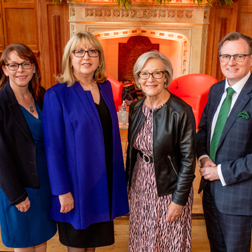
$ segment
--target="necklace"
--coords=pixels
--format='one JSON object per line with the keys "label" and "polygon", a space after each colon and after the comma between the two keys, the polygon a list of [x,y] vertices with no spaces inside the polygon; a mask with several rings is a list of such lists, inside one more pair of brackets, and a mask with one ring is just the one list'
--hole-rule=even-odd
{"label": "necklace", "polygon": [[29,107],[30,112],[33,113],[35,110],[33,106],[31,104]]}
{"label": "necklace", "polygon": [[95,81],[94,85],[89,89],[87,89],[83,87],[83,89],[87,91],[91,91],[93,89],[97,86],[97,82]]}

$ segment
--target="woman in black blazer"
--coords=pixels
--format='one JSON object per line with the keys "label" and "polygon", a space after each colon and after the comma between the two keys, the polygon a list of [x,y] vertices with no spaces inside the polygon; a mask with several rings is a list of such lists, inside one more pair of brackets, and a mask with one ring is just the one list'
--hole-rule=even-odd
{"label": "woman in black blazer", "polygon": [[10,44],[4,51],[0,60],[0,153],[0,219],[2,240],[5,246],[10,247],[14,247],[15,252],[29,251],[30,252],[42,252],[46,251],[46,241],[52,237],[56,232],[56,227],[49,214],[50,202],[50,186],[47,172],[46,165],[43,141],[42,118],[41,112],[45,90],[40,85],[40,73],[37,61],[31,49],[22,44]]}

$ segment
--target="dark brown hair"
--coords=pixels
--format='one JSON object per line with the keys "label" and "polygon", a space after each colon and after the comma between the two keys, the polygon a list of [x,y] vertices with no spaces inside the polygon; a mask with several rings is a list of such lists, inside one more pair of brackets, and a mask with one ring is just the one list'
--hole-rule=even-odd
{"label": "dark brown hair", "polygon": [[16,44],[11,44],[5,48],[1,57],[0,62],[0,89],[2,89],[6,84],[8,80],[8,76],[5,75],[2,69],[2,66],[5,66],[8,62],[9,58],[9,54],[13,51],[15,51],[20,58],[27,60],[33,63],[35,67],[35,72],[29,84],[28,88],[29,90],[35,98],[35,99],[38,97],[39,89],[41,78],[40,70],[39,69],[37,60],[34,54],[31,49],[27,46],[23,44],[18,43]]}
{"label": "dark brown hair", "polygon": [[225,37],[224,36],[221,40],[218,45],[219,47],[219,52],[221,55],[221,51],[223,44],[227,41],[235,41],[241,39],[245,40],[247,43],[249,47],[249,54],[252,54],[252,38],[243,34],[236,32],[230,32],[232,33],[228,33]]}

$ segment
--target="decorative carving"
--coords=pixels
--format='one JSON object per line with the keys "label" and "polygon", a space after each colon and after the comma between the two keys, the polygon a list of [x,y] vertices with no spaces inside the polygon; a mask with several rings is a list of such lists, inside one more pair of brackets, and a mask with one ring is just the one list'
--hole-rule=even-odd
{"label": "decorative carving", "polygon": [[120,11],[117,9],[113,9],[113,17],[120,17]]}
{"label": "decorative carving", "polygon": [[177,11],[177,15],[179,18],[183,18],[184,16],[184,11],[183,10],[179,10]]}
{"label": "decorative carving", "polygon": [[129,11],[123,10],[122,11],[122,17],[129,17]]}
{"label": "decorative carving", "polygon": [[98,17],[102,17],[103,16],[102,9],[95,9],[95,16]]}
{"label": "decorative carving", "polygon": [[75,23],[71,23],[70,26],[70,32],[71,36],[76,33],[76,24]]}
{"label": "decorative carving", "polygon": [[69,7],[69,14],[70,18],[75,16],[75,8],[73,7]]}
{"label": "decorative carving", "polygon": [[160,10],[159,13],[159,17],[161,18],[165,18],[166,16],[166,10]]}
{"label": "decorative carving", "polygon": [[90,8],[85,8],[85,9],[86,14],[85,12],[86,15],[84,16],[89,17],[94,17],[94,10]]}
{"label": "decorative carving", "polygon": [[174,11],[168,11],[168,18],[174,18],[175,17],[175,13],[177,12]]}
{"label": "decorative carving", "polygon": [[158,14],[157,15],[157,10],[151,10],[150,15],[151,17],[156,18]]}
{"label": "decorative carving", "polygon": [[209,11],[205,11],[204,14],[204,19],[207,20],[208,20],[209,15]]}
{"label": "decorative carving", "polygon": [[193,14],[192,15],[192,10],[188,10],[190,11],[186,11],[186,17],[188,18],[192,18]]}
{"label": "decorative carving", "polygon": [[111,13],[112,13],[111,9],[105,9],[104,12],[105,17],[111,17]]}
{"label": "decorative carving", "polygon": [[150,11],[148,10],[144,10],[143,13],[143,18],[148,19],[150,18]]}
{"label": "decorative carving", "polygon": [[[153,10],[154,9],[146,8],[133,8],[128,11],[124,10],[125,9],[118,10],[118,8],[102,8],[104,9],[89,7],[85,7],[85,17],[88,18],[96,18],[100,19],[106,17],[123,19],[126,18],[145,19],[149,19],[153,18],[158,19],[166,19],[167,21],[167,18],[172,19],[177,17],[180,18],[192,19],[194,10],[180,10],[178,9],[174,10],[162,9],[158,8]],[[75,9],[71,7],[70,11],[70,15],[74,16],[75,14]],[[207,11],[205,15],[207,15]]]}
{"label": "decorative carving", "polygon": [[131,9],[130,14],[131,18],[134,18],[136,15],[136,10]]}
{"label": "decorative carving", "polygon": [[137,18],[143,18],[144,14],[143,16],[144,11],[142,10],[137,10],[136,15]]}

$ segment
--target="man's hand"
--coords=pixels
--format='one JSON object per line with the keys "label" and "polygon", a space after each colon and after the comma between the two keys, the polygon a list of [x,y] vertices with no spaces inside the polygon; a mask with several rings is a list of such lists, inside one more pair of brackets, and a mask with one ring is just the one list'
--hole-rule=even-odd
{"label": "man's hand", "polygon": [[72,195],[70,191],[69,193],[61,195],[59,195],[59,199],[61,207],[60,212],[61,213],[66,213],[70,211],[74,208],[74,200]]}
{"label": "man's hand", "polygon": [[15,205],[20,212],[27,212],[29,210],[30,206],[30,201],[28,197],[26,197],[26,199],[20,203],[16,205]]}
{"label": "man's hand", "polygon": [[209,157],[205,157],[200,160],[202,169],[201,167],[200,171],[201,175],[206,180],[212,181],[216,180],[219,180],[219,176],[217,170],[217,166]]}

